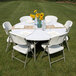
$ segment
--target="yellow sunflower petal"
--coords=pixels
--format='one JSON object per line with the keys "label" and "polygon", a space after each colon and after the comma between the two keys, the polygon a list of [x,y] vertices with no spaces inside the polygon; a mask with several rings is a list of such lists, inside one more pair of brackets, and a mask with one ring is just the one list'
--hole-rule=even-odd
{"label": "yellow sunflower petal", "polygon": [[34,13],[38,12],[36,11],[38,10],[34,10]]}
{"label": "yellow sunflower petal", "polygon": [[43,16],[39,16],[41,17],[38,19],[43,20]]}
{"label": "yellow sunflower petal", "polygon": [[35,16],[36,15],[31,14],[30,15],[34,20]]}
{"label": "yellow sunflower petal", "polygon": [[38,12],[36,15],[37,19],[40,15]]}
{"label": "yellow sunflower petal", "polygon": [[40,13],[40,16],[44,16],[44,13]]}

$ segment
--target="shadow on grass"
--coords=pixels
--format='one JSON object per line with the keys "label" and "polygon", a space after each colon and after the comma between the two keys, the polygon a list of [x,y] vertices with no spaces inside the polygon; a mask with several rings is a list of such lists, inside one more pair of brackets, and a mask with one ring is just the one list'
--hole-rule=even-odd
{"label": "shadow on grass", "polygon": [[[37,59],[39,56],[41,52],[41,55],[44,50],[41,46],[43,42],[39,42],[38,44],[37,42],[36,49]],[[54,58],[62,55],[63,53],[61,50],[60,52],[53,54],[51,54],[51,58]],[[44,57],[49,55],[47,54],[46,52],[43,56]],[[47,42],[47,41],[46,40],[46,42]]]}

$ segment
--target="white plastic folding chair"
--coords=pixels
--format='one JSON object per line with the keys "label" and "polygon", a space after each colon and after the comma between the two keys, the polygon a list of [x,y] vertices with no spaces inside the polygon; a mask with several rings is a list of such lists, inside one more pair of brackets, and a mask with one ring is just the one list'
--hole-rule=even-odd
{"label": "white plastic folding chair", "polygon": [[47,15],[46,17],[45,15],[45,22],[46,24],[53,23],[57,22],[58,18],[55,16],[51,15]]}
{"label": "white plastic folding chair", "polygon": [[29,16],[23,16],[19,19],[21,23],[22,22],[32,21],[32,18]]}
{"label": "white plastic folding chair", "polygon": [[11,23],[8,21],[7,21],[2,24],[4,31],[5,29],[6,35],[8,35],[7,41],[7,45],[6,50],[7,51],[10,44],[12,42],[10,36],[9,35],[9,31],[11,31],[12,27]]}
{"label": "white plastic folding chair", "polygon": [[[13,42],[13,49],[12,54],[12,58],[17,60],[23,63],[24,63],[24,68],[25,68],[27,61],[28,52],[31,52],[29,51],[33,52],[32,51],[31,48],[32,50],[34,46],[30,44],[26,41],[27,40],[22,37],[12,34],[12,32],[10,32],[10,36]],[[16,53],[14,51],[20,52],[21,53],[25,55],[26,55],[26,57],[24,61],[20,59],[14,55]]]}
{"label": "white plastic folding chair", "polygon": [[65,40],[68,50],[70,51],[69,47],[68,42],[67,42],[69,38],[68,39],[68,34],[72,26],[73,22],[69,20],[67,21],[66,22],[64,25],[66,28],[67,35]]}
{"label": "white plastic folding chair", "polygon": [[[42,44],[42,46],[44,49],[42,56],[43,57],[44,52],[45,54],[45,50],[48,54],[48,55],[50,66],[51,69],[51,64],[60,60],[64,59],[65,62],[65,60],[64,47],[65,46],[59,45],[63,43],[64,39],[66,36],[66,34],[65,34],[51,38],[47,44]],[[55,53],[59,52],[62,51],[63,53],[63,57],[61,57],[61,58],[51,62],[50,57],[50,55]]]}

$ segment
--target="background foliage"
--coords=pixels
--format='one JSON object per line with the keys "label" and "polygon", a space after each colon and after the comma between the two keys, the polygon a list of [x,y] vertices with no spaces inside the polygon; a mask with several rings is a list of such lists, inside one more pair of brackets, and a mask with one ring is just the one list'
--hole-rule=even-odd
{"label": "background foliage", "polygon": [[67,1],[76,2],[76,0],[0,0],[0,1],[4,2],[5,1],[65,1],[63,2]]}

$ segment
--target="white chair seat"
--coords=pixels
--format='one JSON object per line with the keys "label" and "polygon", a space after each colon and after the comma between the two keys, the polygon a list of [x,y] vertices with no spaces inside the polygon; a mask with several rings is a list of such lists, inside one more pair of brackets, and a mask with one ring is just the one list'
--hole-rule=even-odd
{"label": "white chair seat", "polygon": [[[52,54],[60,51],[64,49],[64,47],[59,45],[51,45],[53,46],[48,46],[48,51],[46,50],[49,54]],[[44,43],[43,45],[42,43],[42,47],[45,49],[47,45],[47,43]]]}
{"label": "white chair seat", "polygon": [[48,51],[46,50],[49,54],[57,53],[58,52],[64,49],[64,47],[59,45],[53,45],[48,47]]}
{"label": "white chair seat", "polygon": [[13,46],[13,49],[21,53],[26,54],[28,53],[28,46],[22,45],[17,45]]}
{"label": "white chair seat", "polygon": [[[30,48],[28,51],[28,46],[24,45],[17,45],[13,46],[13,49],[24,54],[27,54],[29,50],[30,53]],[[34,47],[33,43],[31,46],[31,49],[35,48]]]}

